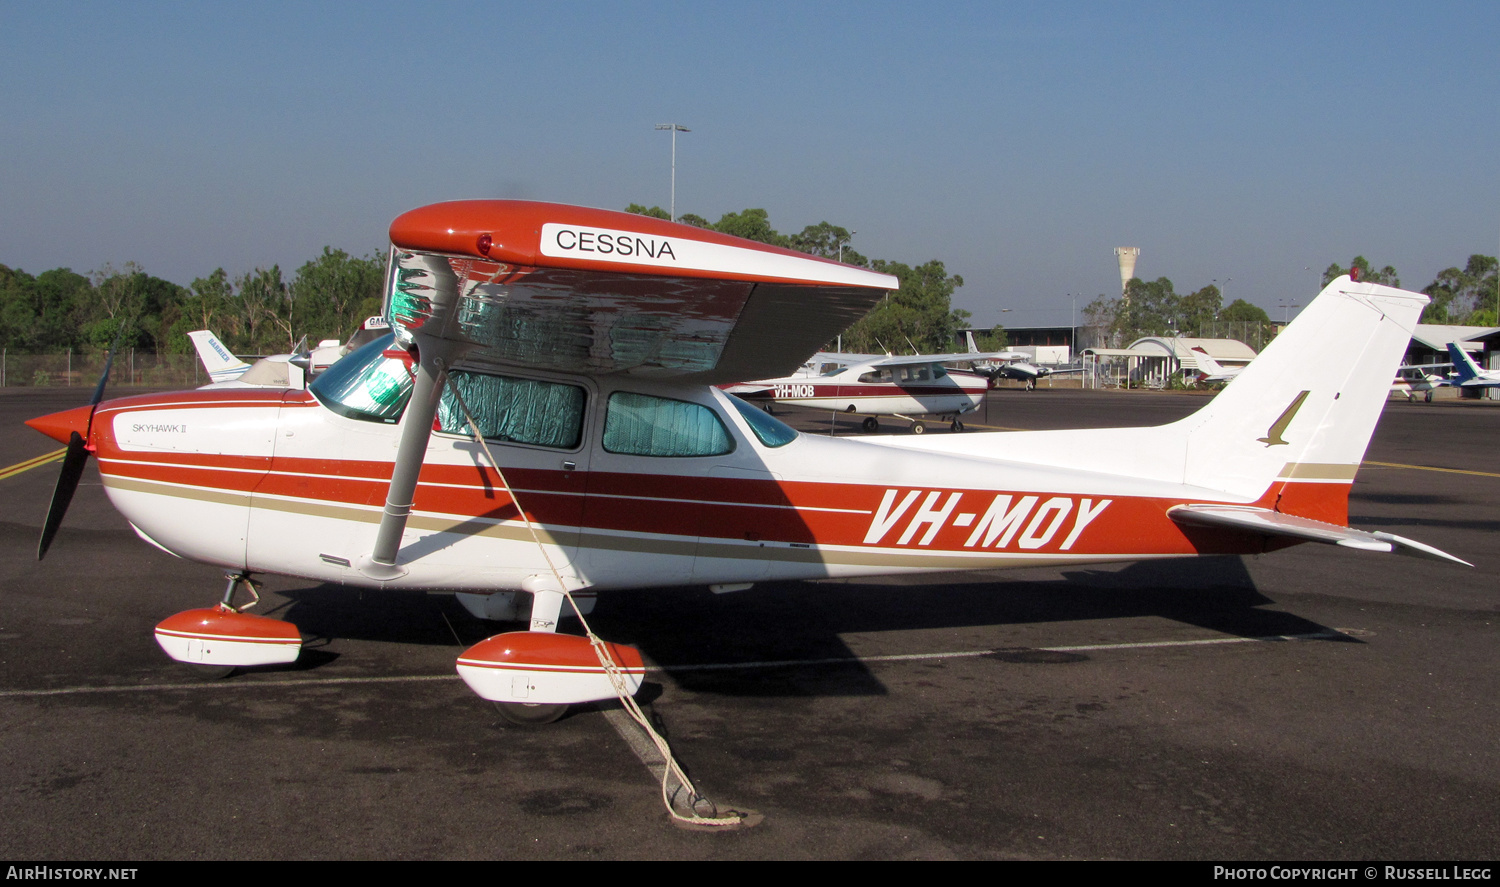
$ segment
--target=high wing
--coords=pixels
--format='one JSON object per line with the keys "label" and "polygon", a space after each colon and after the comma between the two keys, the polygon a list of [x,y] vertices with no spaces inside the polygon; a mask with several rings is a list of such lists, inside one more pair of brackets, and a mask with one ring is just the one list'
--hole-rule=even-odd
{"label": "high wing", "polygon": [[1012,360],[1028,357],[1025,353],[1017,352],[1002,351],[998,352],[972,352],[881,357],[867,362],[861,362],[861,366],[888,367],[926,364],[994,360]]}
{"label": "high wing", "polygon": [[[431,205],[399,216],[389,229],[393,246],[386,314],[406,339],[419,328],[427,336],[465,344],[465,362],[600,374],[624,373],[710,384],[787,375],[899,284],[894,277],[788,250],[640,215],[528,201],[472,200]],[[427,327],[436,318],[440,331]]]}

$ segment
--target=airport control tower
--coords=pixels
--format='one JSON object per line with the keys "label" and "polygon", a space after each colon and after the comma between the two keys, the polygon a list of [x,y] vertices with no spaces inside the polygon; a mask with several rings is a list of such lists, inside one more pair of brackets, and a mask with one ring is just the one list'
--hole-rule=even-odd
{"label": "airport control tower", "polygon": [[1138,247],[1116,247],[1114,252],[1118,260],[1123,298],[1128,283],[1135,275],[1135,266],[1141,251]]}

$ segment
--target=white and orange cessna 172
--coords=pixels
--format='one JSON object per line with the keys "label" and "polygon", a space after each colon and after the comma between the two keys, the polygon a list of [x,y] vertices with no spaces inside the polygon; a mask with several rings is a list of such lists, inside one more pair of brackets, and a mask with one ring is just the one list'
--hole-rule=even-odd
{"label": "white and orange cessna 172", "polygon": [[236,588],[253,573],[277,573],[366,587],[452,590],[490,597],[490,612],[514,614],[518,593],[531,595],[530,628],[498,635],[462,653],[457,667],[472,688],[523,722],[552,720],[568,705],[635,692],[644,670],[636,650],[555,632],[564,601],[576,593],[700,583],[726,588],[755,582],[1264,552],[1306,540],[1464,562],[1404,537],[1347,527],[1347,495],[1425,296],[1340,277],[1226,389],[1190,418],[1153,428],[839,439],[800,434],[714,385],[786,374],[897,284],[891,277],[704,230],[624,213],[529,202],[478,200],[429,205],[394,220],[386,308],[394,333],[351,353],[304,389],[209,389],[102,400],[28,423],[70,446],[40,547],[49,544],[89,453],[95,454],[106,493],[143,539],[171,553],[228,570],[223,604],[166,618],[155,633],[170,657],[211,666],[250,666],[296,660],[302,640],[296,626],[235,607]]}
{"label": "white and orange cessna 172", "polygon": [[[909,421],[912,432],[922,434],[926,425],[916,416],[935,415],[949,419],[952,431],[963,431],[961,416],[978,408],[991,385],[987,379],[976,373],[944,367],[944,363],[988,356],[969,353],[895,356],[819,352],[800,372],[784,377],[724,386],[732,394],[758,405],[789,404],[866,415],[861,427],[869,434],[879,430],[878,415],[890,415]],[[808,372],[808,366],[827,367],[821,372]]]}

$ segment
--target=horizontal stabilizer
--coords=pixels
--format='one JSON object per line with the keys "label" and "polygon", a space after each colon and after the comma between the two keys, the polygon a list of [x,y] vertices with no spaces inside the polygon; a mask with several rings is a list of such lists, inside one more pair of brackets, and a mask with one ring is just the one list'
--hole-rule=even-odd
{"label": "horizontal stabilizer", "polygon": [[1396,553],[1447,561],[1468,566],[1472,564],[1427,545],[1391,533],[1366,531],[1255,507],[1211,504],[1178,505],[1168,510],[1167,515],[1178,524],[1223,528],[1337,545],[1364,550]]}

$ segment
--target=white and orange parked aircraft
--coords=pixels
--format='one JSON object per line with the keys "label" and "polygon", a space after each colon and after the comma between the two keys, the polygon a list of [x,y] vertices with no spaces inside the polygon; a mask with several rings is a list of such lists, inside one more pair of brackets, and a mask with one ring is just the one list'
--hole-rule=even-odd
{"label": "white and orange parked aircraft", "polygon": [[229,572],[223,604],[166,618],[155,633],[170,657],[206,665],[246,666],[295,660],[302,640],[296,626],[235,607],[236,588],[253,573],[278,573],[371,588],[438,589],[501,597],[500,613],[522,594],[531,596],[529,629],[500,634],[464,652],[457,666],[472,688],[520,721],[549,721],[568,705],[635,692],[644,670],[639,652],[555,631],[565,600],[576,593],[688,584],[734,587],[756,582],[1262,552],[1306,541],[1464,562],[1419,542],[1347,527],[1347,495],[1425,296],[1340,277],[1227,388],[1190,418],[1154,428],[835,439],[801,434],[714,385],[787,373],[897,284],[885,275],[643,216],[541,203],[481,200],[429,205],[393,222],[387,312],[395,332],[350,354],[303,390],[199,390],[105,400],[29,422],[70,447],[41,545],[49,543],[88,454],[96,455],[106,494],[143,538],[167,551]]}
{"label": "white and orange parked aircraft", "polygon": [[322,340],[315,348],[304,350],[300,343],[291,353],[268,356],[249,364],[231,354],[226,346],[209,329],[187,333],[211,379],[209,387],[234,388],[257,387],[304,388],[308,376],[315,376],[356,348],[389,332],[389,324],[382,316],[367,318],[349,341],[341,344],[338,340]]}
{"label": "white and orange parked aircraft", "polygon": [[1200,372],[1195,381],[1205,383],[1216,383],[1230,381],[1239,375],[1248,364],[1226,367],[1213,358],[1206,350],[1198,346],[1194,346],[1191,350],[1194,354]]}
{"label": "white and orange parked aircraft", "polygon": [[[862,427],[869,434],[879,430],[878,415],[889,415],[908,421],[914,434],[923,434],[927,426],[918,416],[935,415],[948,419],[952,431],[963,430],[961,416],[978,408],[989,388],[989,380],[977,373],[947,368],[944,364],[988,355],[954,354],[892,356],[819,352],[801,371],[789,376],[725,386],[725,390],[757,405],[788,404],[865,415]],[[820,373],[806,371],[812,366],[827,367]]]}

